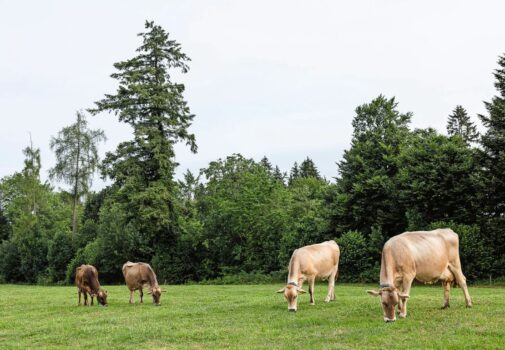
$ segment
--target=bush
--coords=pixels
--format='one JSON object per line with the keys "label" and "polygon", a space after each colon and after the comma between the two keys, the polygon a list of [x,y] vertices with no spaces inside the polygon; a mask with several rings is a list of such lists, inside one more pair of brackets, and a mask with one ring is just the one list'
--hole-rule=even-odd
{"label": "bush", "polygon": [[373,258],[371,257],[369,245],[362,233],[355,231],[348,231],[341,236],[337,241],[341,251],[339,267],[339,280],[349,282],[363,282],[376,281],[379,274],[375,273],[377,269],[373,263]]}
{"label": "bush", "polygon": [[19,268],[19,253],[17,245],[11,241],[3,241],[0,246],[0,273],[1,279],[5,282],[17,282],[23,280]]}
{"label": "bush", "polygon": [[64,281],[66,276],[66,269],[75,254],[75,248],[74,250],[72,239],[69,233],[57,233],[54,238],[49,244],[47,257],[48,263],[48,276],[51,281],[56,282]]}
{"label": "bush", "polygon": [[243,271],[235,274],[228,274],[221,277],[214,279],[200,281],[199,284],[212,285],[236,285],[243,284],[247,285],[258,284],[285,283],[287,271],[276,271],[269,274],[255,273],[248,273]]}

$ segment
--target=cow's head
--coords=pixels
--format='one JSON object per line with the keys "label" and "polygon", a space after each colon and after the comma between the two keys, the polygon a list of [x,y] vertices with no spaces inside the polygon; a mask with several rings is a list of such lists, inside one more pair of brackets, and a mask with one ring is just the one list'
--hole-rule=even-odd
{"label": "cow's head", "polygon": [[162,292],[166,292],[166,290],[162,290],[159,286],[157,286],[149,289],[149,290],[147,293],[152,295],[153,299],[153,303],[157,306],[160,306],[160,302],[161,294]]}
{"label": "cow's head", "polygon": [[299,287],[293,282],[294,283],[289,283],[283,288],[277,291],[277,293],[283,293],[286,300],[287,300],[288,304],[288,311],[296,312],[297,310],[297,298],[299,294],[303,294],[306,293],[304,290]]}
{"label": "cow's head", "polygon": [[107,291],[103,289],[100,289],[97,294],[96,296],[98,303],[104,306],[107,306]]}
{"label": "cow's head", "polygon": [[391,286],[384,286],[386,287],[381,287],[378,291],[374,290],[368,290],[367,293],[373,296],[380,296],[384,315],[384,322],[392,322],[396,321],[395,308],[401,298],[404,302],[410,296],[402,293],[396,288]]}

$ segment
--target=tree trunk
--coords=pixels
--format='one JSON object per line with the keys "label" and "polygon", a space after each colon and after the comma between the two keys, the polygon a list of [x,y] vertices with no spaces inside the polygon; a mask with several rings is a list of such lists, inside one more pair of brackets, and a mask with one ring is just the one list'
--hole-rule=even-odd
{"label": "tree trunk", "polygon": [[79,179],[79,173],[80,153],[81,149],[80,148],[81,134],[80,136],[81,118],[78,113],[77,130],[77,147],[75,176],[74,180],[73,199],[73,207],[72,230],[74,236],[77,232],[77,209],[79,198],[79,191],[78,187]]}

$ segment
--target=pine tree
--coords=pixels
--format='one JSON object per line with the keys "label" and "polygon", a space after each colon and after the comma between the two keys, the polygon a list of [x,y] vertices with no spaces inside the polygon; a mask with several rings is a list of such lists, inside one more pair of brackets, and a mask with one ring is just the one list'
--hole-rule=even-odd
{"label": "pine tree", "polygon": [[88,193],[92,182],[92,177],[98,165],[99,159],[98,154],[97,143],[106,140],[104,132],[101,129],[95,130],[88,129],[85,115],[81,112],[77,112],[77,119],[75,123],[62,129],[57,136],[52,138],[50,144],[51,149],[55,152],[57,162],[54,168],[50,169],[49,174],[51,179],[61,180],[72,187],[71,192],[73,201],[72,212],[72,230],[75,235],[77,231],[77,209],[80,202],[80,198]]}
{"label": "pine tree", "polygon": [[479,134],[477,131],[477,128],[471,120],[466,110],[460,105],[455,107],[452,113],[448,118],[447,129],[448,135],[451,136],[458,135],[464,140],[467,145],[478,140]]}
{"label": "pine tree", "polygon": [[299,168],[300,176],[301,177],[305,177],[305,178],[309,177],[313,177],[317,179],[320,179],[320,175],[318,170],[313,161],[308,157],[301,163],[301,164]]}

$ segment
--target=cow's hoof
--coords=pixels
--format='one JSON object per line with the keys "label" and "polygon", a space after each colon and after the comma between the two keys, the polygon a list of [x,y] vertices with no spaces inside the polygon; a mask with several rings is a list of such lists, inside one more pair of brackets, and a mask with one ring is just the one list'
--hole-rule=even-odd
{"label": "cow's hoof", "polygon": [[474,306],[472,304],[468,304],[467,306],[466,304],[466,308],[471,308]]}
{"label": "cow's hoof", "polygon": [[312,306],[315,305],[315,302],[310,302],[310,306],[311,304]]}
{"label": "cow's hoof", "polygon": [[327,303],[329,303],[331,300],[332,299],[326,298],[325,301]]}
{"label": "cow's hoof", "polygon": [[442,309],[446,309],[450,308],[450,305],[448,304],[446,305],[444,305],[440,308]]}

